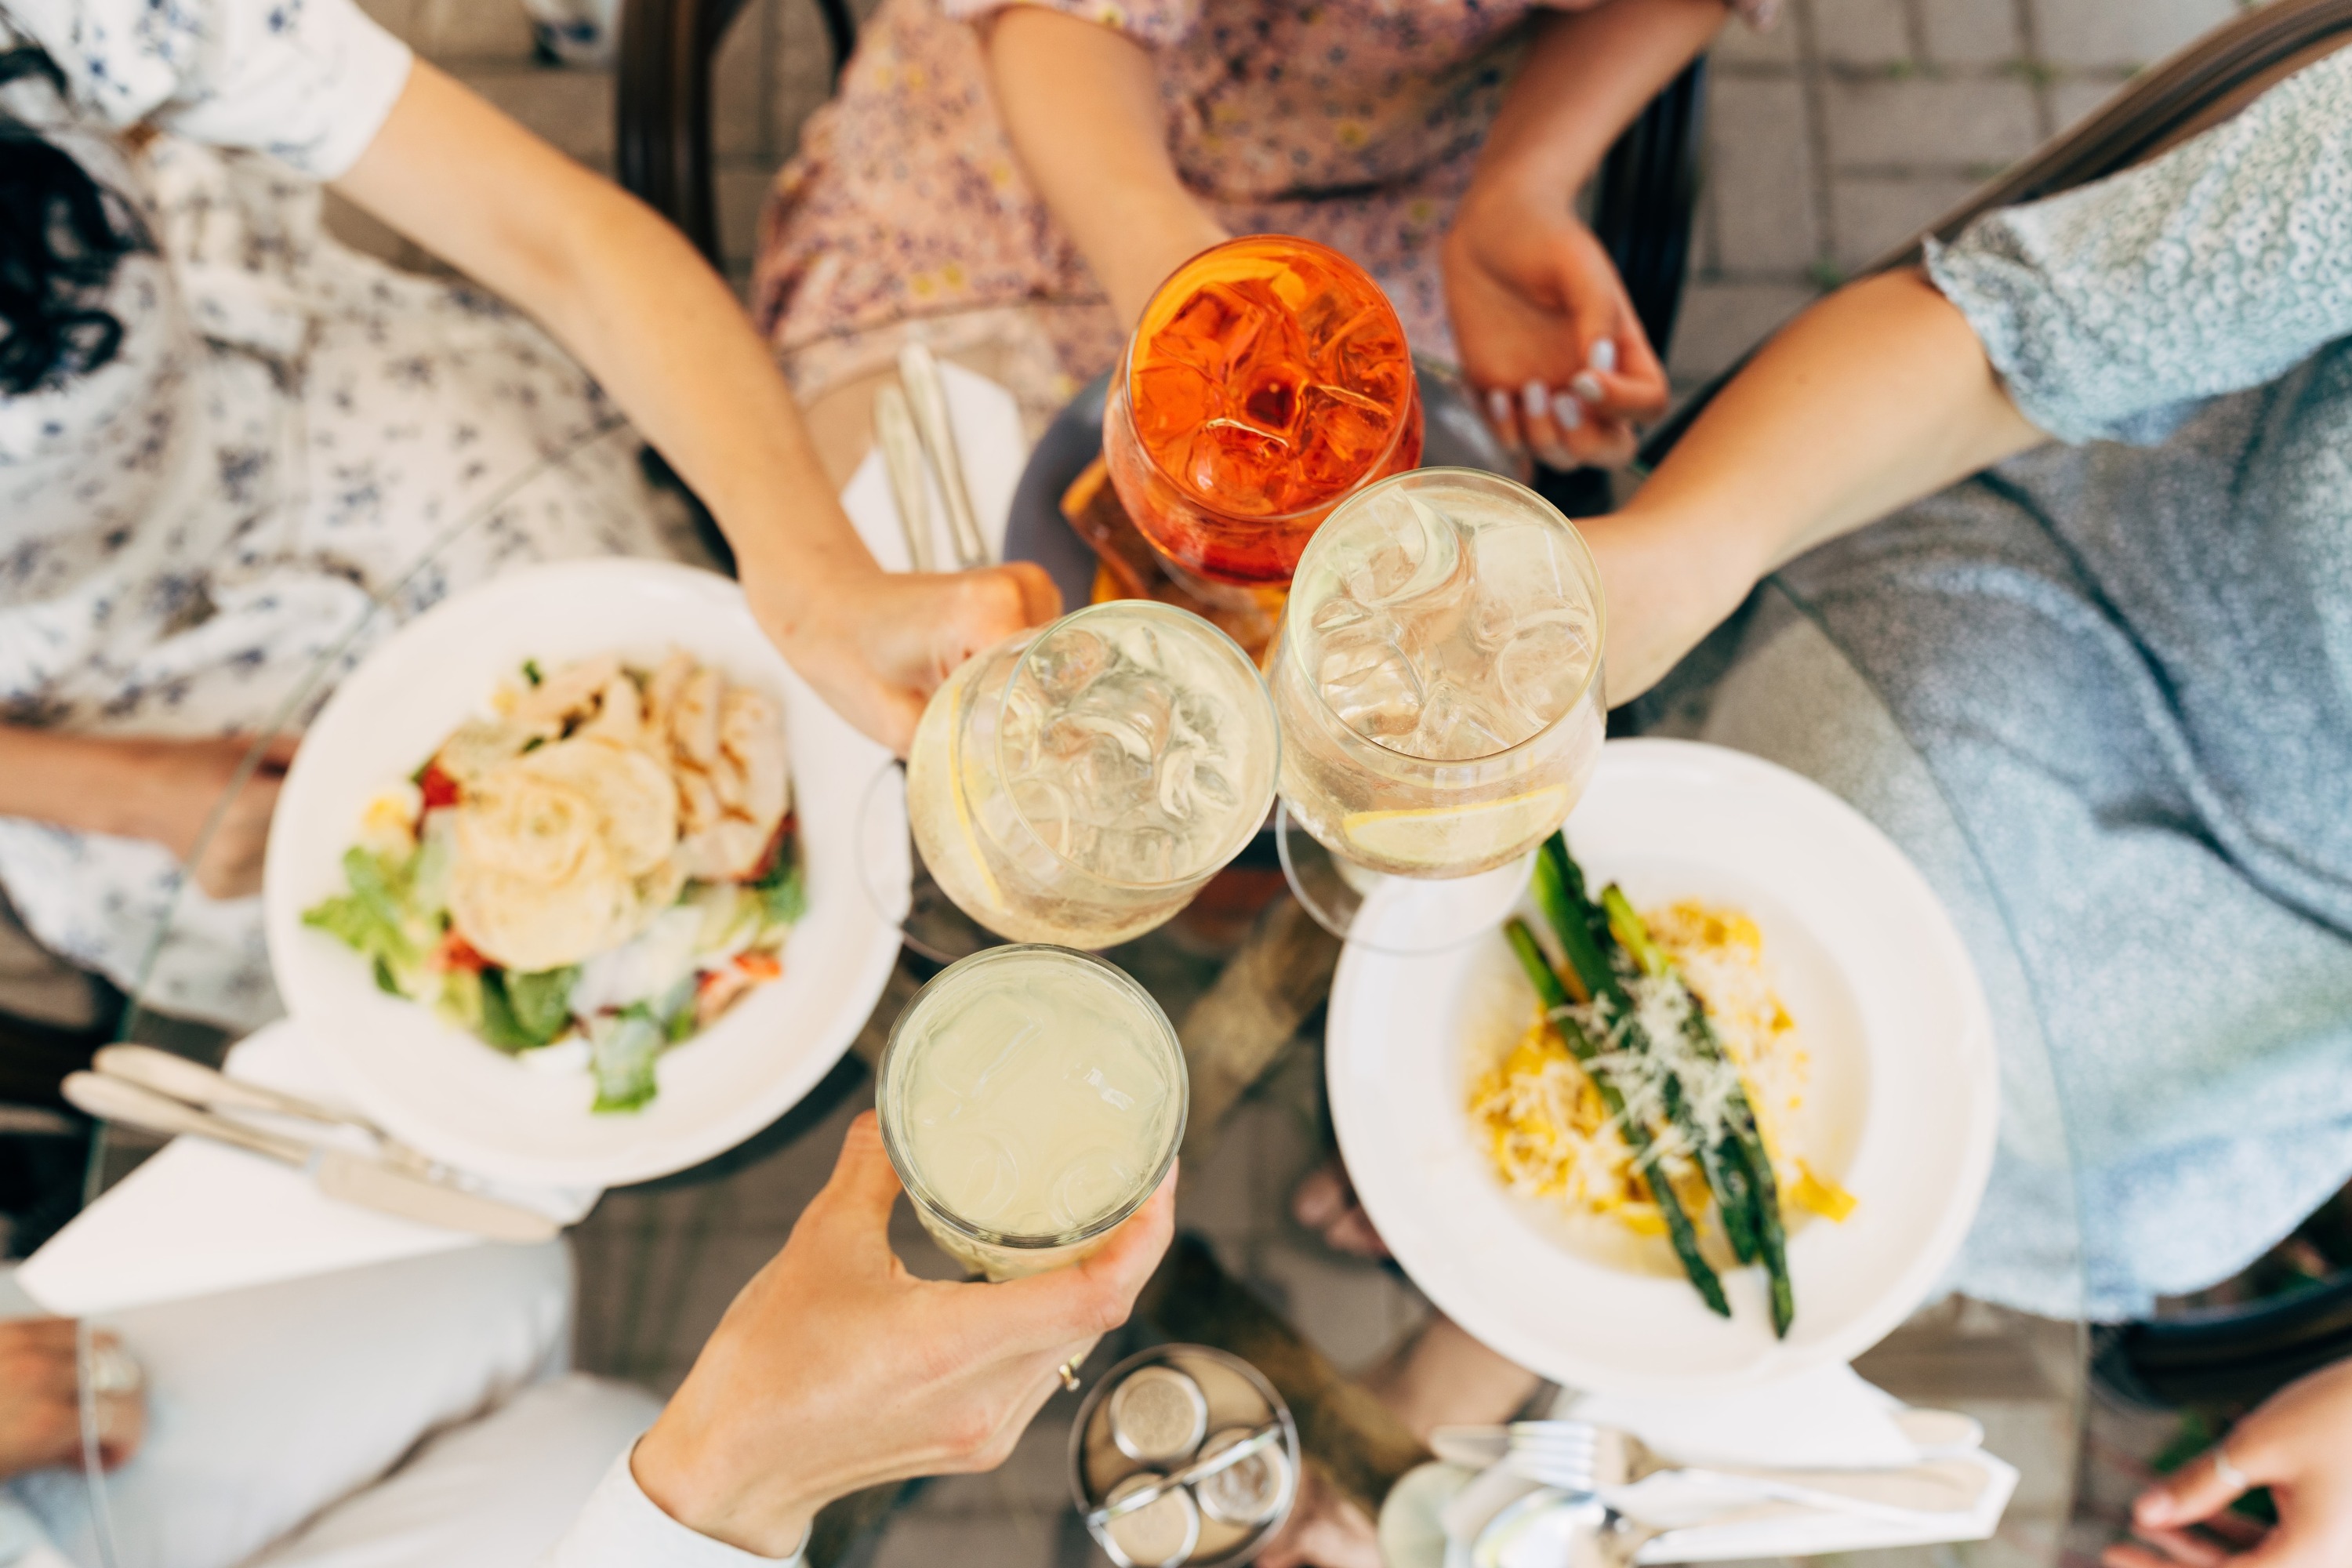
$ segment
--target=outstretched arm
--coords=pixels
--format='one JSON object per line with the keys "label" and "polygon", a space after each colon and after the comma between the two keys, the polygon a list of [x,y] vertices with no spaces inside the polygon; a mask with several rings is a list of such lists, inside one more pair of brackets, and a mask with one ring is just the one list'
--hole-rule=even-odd
{"label": "outstretched arm", "polygon": [[1619,704],[1645,690],[1738,605],[1763,575],[1804,552],[2046,439],[2011,403],[1966,318],[1918,272],[1880,275],[1839,291],[1801,315],[1724,389],[1622,511],[1579,522],[1600,563],[1609,612],[1609,701]]}
{"label": "outstretched arm", "polygon": [[1124,327],[1131,328],[1160,282],[1189,257],[1228,237],[1219,222],[1180,180],[1171,152],[1156,74],[1148,47],[1125,32],[1037,5],[1015,5],[982,22],[983,48],[1000,115],[1028,177],[1102,284]]}
{"label": "outstretched arm", "polygon": [[931,688],[970,653],[1055,612],[1059,598],[1041,571],[1027,565],[926,578],[886,574],[874,563],[832,492],[781,374],[724,283],[676,230],[633,196],[564,157],[428,63],[417,60],[387,121],[336,188],[365,209],[532,315],[581,360],[711,510],[735,551],[747,595],[765,630],[824,698],[867,733],[903,750]]}
{"label": "outstretched arm", "polygon": [[1477,168],[1441,250],[1447,300],[1465,378],[1484,395],[1488,418],[1507,443],[1526,443],[1554,467],[1627,460],[1633,450],[1633,420],[1654,418],[1665,408],[1667,381],[1608,254],[1575,214],[1575,200],[1621,132],[1713,37],[1727,14],[1723,0],[1612,0],[1588,10],[1538,14],[1528,55],[1480,151]]}

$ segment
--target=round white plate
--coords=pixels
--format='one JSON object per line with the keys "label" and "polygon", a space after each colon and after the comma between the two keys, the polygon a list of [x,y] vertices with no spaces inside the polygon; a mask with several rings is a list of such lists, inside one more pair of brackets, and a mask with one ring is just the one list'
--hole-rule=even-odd
{"label": "round white plate", "polygon": [[[904,890],[910,878],[903,806],[867,813],[873,843],[857,843],[862,799],[887,753],[836,716],[793,671],[759,629],[735,584],[709,572],[644,559],[560,563],[508,574],[436,605],[383,642],[340,688],[306,735],[286,780],[273,820],[264,880],[268,939],[278,987],[311,1048],[323,1052],[358,1110],[424,1152],[483,1175],[519,1183],[608,1186],[649,1179],[701,1163],[759,1131],[808,1092],[837,1061],[871,1014],[897,957],[900,937],[860,884],[859,856],[877,857],[875,885]],[[778,699],[784,711],[809,907],[784,950],[782,977],[752,991],[716,1025],[660,1058],[658,1099],[639,1113],[593,1115],[589,1075],[527,1068],[419,1005],[377,990],[367,964],[341,943],[300,923],[303,910],[344,889],[340,863],[371,796],[410,773],[528,658],[549,667],[608,651],[649,667],[675,647]]]}
{"label": "round white plate", "polygon": [[[1844,803],[1805,778],[1744,753],[1680,741],[1611,742],[1567,828],[1571,848],[1597,888],[1618,880],[1641,908],[1691,896],[1743,909],[1760,925],[1778,987],[1813,1061],[1797,1137],[1859,1201],[1846,1222],[1792,1221],[1790,1258],[1798,1314],[1788,1340],[1773,1339],[1760,1268],[1725,1273],[1732,1320],[1708,1313],[1662,1240],[1637,1237],[1608,1219],[1576,1221],[1504,1191],[1474,1136],[1466,1108],[1475,1042],[1518,1035],[1534,1000],[1501,934],[1447,952],[1403,958],[1349,945],[1339,964],[1329,1015],[1327,1073],[1339,1146],[1366,1211],[1414,1283],[1472,1334],[1528,1368],[1570,1387],[1631,1393],[1695,1393],[1765,1381],[1859,1354],[1900,1322],[1935,1285],[1959,1246],[1989,1177],[1998,1116],[1997,1069],[1987,1005],[1969,958],[1929,886],[1887,838]],[[1365,917],[1410,921],[1412,883],[1384,886]]]}

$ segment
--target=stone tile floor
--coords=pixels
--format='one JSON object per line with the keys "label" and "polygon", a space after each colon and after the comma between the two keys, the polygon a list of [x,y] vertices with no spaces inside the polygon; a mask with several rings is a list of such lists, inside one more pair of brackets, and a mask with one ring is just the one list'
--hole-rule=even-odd
{"label": "stone tile floor", "polygon": [[[1825,289],[1909,237],[2016,157],[2093,109],[2136,71],[2234,13],[2237,0],[1794,0],[1772,33],[1728,29],[1716,50],[1698,251],[1670,367],[1684,388],[1706,379]],[[677,1382],[735,1290],[782,1242],[801,1205],[824,1177],[845,1123],[871,1096],[854,1063],[789,1121],[738,1154],[721,1179],[613,1194],[577,1234],[583,1275],[580,1352],[588,1365],[667,1391]],[[2096,1461],[2078,1476],[2067,1457],[2078,1356],[2074,1332],[1955,1301],[1928,1314],[1873,1354],[1868,1372],[1906,1395],[1969,1407],[2025,1456],[2040,1452],[1999,1541],[1986,1548],[1903,1556],[1905,1563],[2037,1563],[2052,1560],[2074,1497],[2110,1521],[2119,1516],[2133,1466],[2172,1429],[2166,1420],[2095,1410]],[[1237,1110],[1216,1157],[1186,1175],[1181,1218],[1343,1366],[1361,1371],[1395,1345],[1428,1311],[1419,1295],[1386,1271],[1329,1256],[1286,1220],[1286,1194],[1325,1146],[1318,1100],[1319,1057],[1309,1043]],[[1062,1461],[1074,1400],[1056,1399],[1001,1473],[934,1483],[863,1553],[871,1563],[1037,1567],[1102,1561],[1066,1509]],[[722,244],[739,286],[747,269],[761,191],[828,88],[824,38],[808,0],[752,0],[720,55],[715,132]],[[609,171],[613,146],[610,77],[540,68],[514,0],[362,0],[383,21],[574,157]],[[419,266],[415,249],[345,208],[335,221],[357,244]],[[902,1211],[899,1250],[919,1272],[947,1266]],[[2074,1561],[2095,1559],[2102,1524],[2076,1526]]]}

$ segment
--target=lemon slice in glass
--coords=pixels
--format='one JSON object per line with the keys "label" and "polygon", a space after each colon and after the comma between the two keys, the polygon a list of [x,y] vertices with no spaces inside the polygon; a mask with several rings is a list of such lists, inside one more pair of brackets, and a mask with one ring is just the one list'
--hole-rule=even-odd
{"label": "lemon slice in glass", "polygon": [[1571,803],[1566,786],[1554,785],[1524,794],[1469,805],[1362,811],[1347,815],[1339,824],[1350,857],[1376,868],[1405,875],[1435,876],[1467,875],[1502,863],[1535,846],[1563,822]]}

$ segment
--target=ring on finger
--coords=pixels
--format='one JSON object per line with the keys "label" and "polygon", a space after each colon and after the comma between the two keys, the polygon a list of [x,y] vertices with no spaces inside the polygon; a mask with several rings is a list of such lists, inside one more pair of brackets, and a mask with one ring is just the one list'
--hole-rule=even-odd
{"label": "ring on finger", "polygon": [[92,1394],[100,1396],[136,1394],[145,1386],[145,1373],[140,1362],[118,1342],[96,1342],[92,1345],[86,1363],[87,1385]]}
{"label": "ring on finger", "polygon": [[2256,1484],[2228,1457],[2226,1442],[2215,1447],[2210,1456],[2216,1477],[2236,1495],[2253,1490]]}

